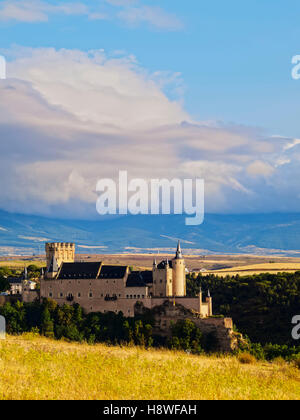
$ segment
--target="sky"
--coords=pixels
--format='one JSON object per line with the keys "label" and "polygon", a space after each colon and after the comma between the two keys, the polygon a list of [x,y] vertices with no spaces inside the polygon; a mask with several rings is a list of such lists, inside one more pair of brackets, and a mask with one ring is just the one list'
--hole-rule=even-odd
{"label": "sky", "polygon": [[91,217],[95,215],[96,183],[99,178],[108,177],[116,178],[119,170],[127,170],[131,177],[154,178],[204,178],[206,211],[217,213],[245,213],[300,211],[299,163],[300,157],[300,136],[299,115],[300,81],[292,78],[292,57],[300,53],[299,1],[215,0],[206,1],[198,0],[88,0],[57,1],[51,0],[0,0],[0,53],[7,59],[7,79],[0,79],[0,169],[1,185],[0,208],[15,212],[76,217]]}

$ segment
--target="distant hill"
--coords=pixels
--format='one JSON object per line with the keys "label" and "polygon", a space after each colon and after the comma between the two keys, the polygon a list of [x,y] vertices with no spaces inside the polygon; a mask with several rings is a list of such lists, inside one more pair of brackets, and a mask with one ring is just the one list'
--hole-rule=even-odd
{"label": "distant hill", "polygon": [[176,215],[166,216],[129,216],[101,218],[97,220],[65,220],[36,216],[17,214],[0,211],[0,255],[13,254],[30,254],[44,251],[44,241],[64,241],[77,243],[77,253],[155,252],[159,249],[164,250],[173,249],[178,239],[182,240],[182,247],[192,253],[246,253],[259,254],[300,255],[300,214],[282,214],[216,215],[210,214],[206,215],[203,225],[190,227],[185,225],[185,217]]}

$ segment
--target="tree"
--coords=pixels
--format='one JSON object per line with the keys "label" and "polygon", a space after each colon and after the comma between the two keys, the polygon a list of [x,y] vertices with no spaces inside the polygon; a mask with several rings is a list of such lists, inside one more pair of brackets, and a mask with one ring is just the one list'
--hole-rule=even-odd
{"label": "tree", "polygon": [[178,349],[187,350],[192,352],[198,354],[202,352],[202,341],[203,337],[201,332],[191,320],[186,319],[184,320],[178,320],[175,324],[171,324],[171,333],[172,333],[171,337],[168,341],[168,346],[172,349]]}
{"label": "tree", "polygon": [[40,271],[39,267],[33,264],[31,264],[27,267],[28,277],[30,279],[38,279],[40,276]]}
{"label": "tree", "polygon": [[49,309],[46,307],[43,312],[42,317],[41,330],[42,334],[46,336],[47,337],[54,338],[54,325],[50,315]]}
{"label": "tree", "polygon": [[10,290],[10,284],[8,280],[4,277],[1,276],[1,273],[0,275],[0,292],[5,292],[9,290]]}

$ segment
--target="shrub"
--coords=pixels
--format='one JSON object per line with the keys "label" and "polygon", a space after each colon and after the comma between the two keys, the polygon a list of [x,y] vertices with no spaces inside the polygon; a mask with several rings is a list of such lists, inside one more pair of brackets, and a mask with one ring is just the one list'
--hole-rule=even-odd
{"label": "shrub", "polygon": [[238,357],[238,361],[243,364],[252,364],[256,362],[256,358],[252,355],[249,353],[241,353]]}
{"label": "shrub", "polygon": [[300,355],[297,355],[294,359],[293,361],[295,365],[299,370],[300,368]]}
{"label": "shrub", "polygon": [[281,366],[286,364],[286,362],[283,357],[280,356],[275,358],[272,361],[272,363],[276,364]]}

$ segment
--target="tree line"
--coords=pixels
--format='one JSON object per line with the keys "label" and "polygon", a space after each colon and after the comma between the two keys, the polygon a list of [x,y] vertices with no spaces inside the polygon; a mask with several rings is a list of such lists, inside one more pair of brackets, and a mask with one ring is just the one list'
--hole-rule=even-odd
{"label": "tree line", "polygon": [[73,341],[86,342],[90,344],[98,343],[136,345],[147,347],[159,346],[188,351],[199,354],[203,351],[202,345],[206,345],[201,332],[191,320],[177,321],[172,327],[171,337],[167,339],[153,334],[154,321],[149,314],[125,318],[122,312],[117,313],[111,312],[104,313],[98,312],[86,314],[79,304],[59,306],[53,299],[44,299],[40,302],[25,303],[20,301],[5,303],[0,309],[0,315],[5,316],[8,334],[21,334],[25,332],[35,332],[50,338],[63,339]]}
{"label": "tree line", "polygon": [[264,345],[268,343],[292,346],[296,344],[291,335],[292,327],[291,320],[296,315],[300,315],[300,271],[293,273],[281,273],[275,274],[265,273],[254,275],[238,276],[240,275],[222,277],[211,275],[195,275],[189,274],[187,277],[187,294],[190,296],[197,296],[201,287],[204,293],[209,289],[213,300],[213,313],[231,317],[236,327],[242,334],[247,335],[252,342],[256,342]]}

